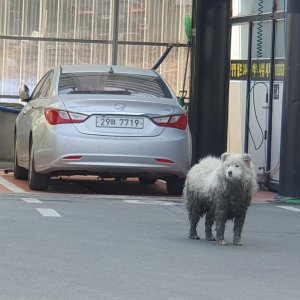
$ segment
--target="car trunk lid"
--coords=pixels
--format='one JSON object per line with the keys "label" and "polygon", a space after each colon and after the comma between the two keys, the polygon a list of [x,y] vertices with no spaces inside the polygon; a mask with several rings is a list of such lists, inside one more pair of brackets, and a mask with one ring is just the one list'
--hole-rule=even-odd
{"label": "car trunk lid", "polygon": [[83,123],[73,123],[77,130],[83,134],[113,136],[156,136],[162,133],[165,127],[156,125],[151,119],[156,117],[172,115],[177,111],[174,98],[161,98],[134,96],[130,96],[102,95],[100,100],[98,95],[61,95],[60,97],[67,111],[84,114],[89,116]]}

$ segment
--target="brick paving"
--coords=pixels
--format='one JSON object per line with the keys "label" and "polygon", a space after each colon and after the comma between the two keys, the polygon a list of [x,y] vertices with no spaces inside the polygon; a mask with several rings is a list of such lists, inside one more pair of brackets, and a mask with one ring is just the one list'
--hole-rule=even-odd
{"label": "brick paving", "polygon": [[[121,186],[119,185],[123,183],[119,183],[109,184],[103,188],[108,188],[107,193],[113,193],[110,187],[116,184],[122,188],[119,192],[124,192],[126,194],[130,194],[134,195],[142,193],[144,188],[144,196],[156,196],[159,194],[165,197],[169,197],[166,191],[164,182],[160,181],[156,183],[154,188],[150,186],[142,186],[134,182],[134,179],[129,181],[133,181],[132,184],[130,183],[126,185]],[[276,192],[263,190],[258,190],[254,195],[252,201],[254,203],[262,203],[275,201],[278,197],[278,194]],[[7,174],[4,174],[4,169],[0,169],[0,176],[11,183],[27,192],[31,192],[28,186],[27,181],[20,180],[16,180],[11,172]],[[59,187],[58,185],[54,185],[48,192],[54,192],[58,193],[62,192],[66,193],[71,192],[64,188],[67,186]],[[8,189],[5,185],[0,183],[0,193],[11,193],[12,191]],[[80,193],[80,187],[76,192]],[[182,197],[178,197],[178,201],[180,201]],[[86,181],[89,178],[85,178]]]}

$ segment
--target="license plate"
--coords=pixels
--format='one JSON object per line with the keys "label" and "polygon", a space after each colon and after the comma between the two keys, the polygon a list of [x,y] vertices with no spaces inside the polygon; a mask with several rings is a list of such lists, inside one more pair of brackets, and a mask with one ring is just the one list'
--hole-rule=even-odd
{"label": "license plate", "polygon": [[96,125],[97,127],[112,128],[126,128],[143,129],[144,127],[144,118],[122,117],[100,116],[102,117],[97,117],[96,121]]}

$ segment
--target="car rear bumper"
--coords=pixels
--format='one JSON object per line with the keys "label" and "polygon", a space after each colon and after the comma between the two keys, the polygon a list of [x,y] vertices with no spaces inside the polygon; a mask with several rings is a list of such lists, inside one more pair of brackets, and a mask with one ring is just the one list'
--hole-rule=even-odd
{"label": "car rear bumper", "polygon": [[[36,149],[41,149],[35,152],[36,171],[53,175],[96,174],[103,177],[126,176],[149,176],[159,178],[164,178],[173,175],[177,176],[181,178],[185,177],[190,167],[191,157],[191,143],[189,135],[184,133],[178,134],[177,130],[173,129],[156,137],[121,137],[117,139],[114,137],[103,137],[88,135],[73,136],[54,133],[47,138],[47,141],[39,141],[40,143]],[[83,156],[79,159],[67,159],[66,156]]]}

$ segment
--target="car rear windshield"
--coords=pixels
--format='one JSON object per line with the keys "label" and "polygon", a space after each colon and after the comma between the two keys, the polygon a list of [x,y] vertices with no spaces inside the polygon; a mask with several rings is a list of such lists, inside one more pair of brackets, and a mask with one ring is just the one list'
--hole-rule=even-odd
{"label": "car rear windshield", "polygon": [[172,94],[167,86],[161,78],[148,76],[112,73],[61,73],[58,88],[59,94],[102,94],[125,95],[142,95],[150,97],[155,97],[172,98]]}

